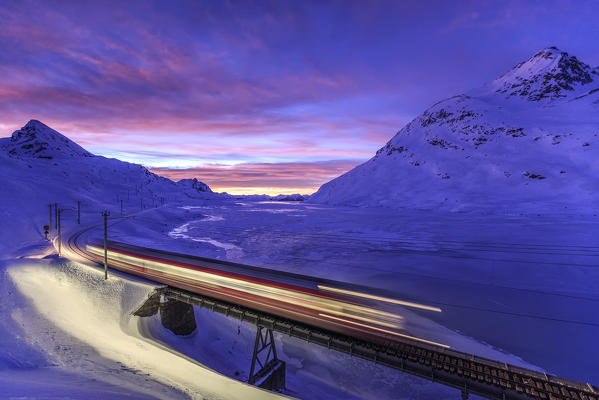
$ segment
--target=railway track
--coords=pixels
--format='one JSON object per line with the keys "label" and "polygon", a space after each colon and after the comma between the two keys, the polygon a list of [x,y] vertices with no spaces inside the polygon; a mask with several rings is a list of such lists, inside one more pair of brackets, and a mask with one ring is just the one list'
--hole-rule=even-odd
{"label": "railway track", "polygon": [[565,399],[588,400],[599,400],[599,389],[589,384],[585,384],[523,368],[432,345],[398,341],[386,346],[304,324],[206,296],[170,287],[162,289],[167,298],[188,303],[241,320],[338,351],[458,389],[466,399],[469,392],[489,399],[505,400],[512,399],[534,399],[557,400]]}
{"label": "railway track", "polygon": [[[436,382],[461,390],[464,399],[471,393],[490,399],[504,400],[509,399],[534,399],[557,400],[565,399],[588,400],[599,400],[599,388],[570,380],[472,355],[430,344],[398,339],[386,345],[328,330],[208,296],[169,286],[160,290],[169,298],[185,302],[217,312],[323,346]],[[98,264],[97,256],[80,247],[78,242],[83,235],[100,225],[93,225],[74,233],[68,237],[66,247],[71,254],[87,262]]]}

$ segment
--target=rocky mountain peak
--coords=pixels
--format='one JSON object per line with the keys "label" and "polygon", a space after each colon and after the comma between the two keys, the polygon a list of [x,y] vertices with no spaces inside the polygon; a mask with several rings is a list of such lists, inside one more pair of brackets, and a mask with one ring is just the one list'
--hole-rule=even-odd
{"label": "rocky mountain peak", "polygon": [[492,87],[496,93],[504,94],[507,98],[514,97],[523,97],[530,101],[555,100],[569,97],[574,93],[579,94],[595,87],[599,87],[599,73],[588,65],[578,60],[575,56],[571,56],[566,52],[554,47],[548,47],[538,52],[526,61],[518,64],[511,70],[493,82]]}
{"label": "rocky mountain peak", "polygon": [[429,208],[446,208],[456,210],[472,207],[482,207],[492,211],[500,208],[530,210],[538,207],[561,212],[567,208],[596,213],[599,196],[597,153],[599,146],[599,72],[559,49],[550,47],[542,50],[495,81],[480,88],[437,102],[401,129],[374,157],[341,176],[325,184],[310,198],[310,202],[347,205]]}
{"label": "rocky mountain peak", "polygon": [[194,179],[182,179],[177,182],[179,185],[193,188],[194,189],[199,192],[203,192],[212,193],[212,191],[208,185],[200,181],[196,178],[192,178]]}
{"label": "rocky mountain peak", "polygon": [[54,158],[77,157],[88,157],[93,155],[74,142],[63,135],[37,120],[30,120],[26,125],[13,133],[6,146],[6,150],[9,155],[17,157],[53,159]]}

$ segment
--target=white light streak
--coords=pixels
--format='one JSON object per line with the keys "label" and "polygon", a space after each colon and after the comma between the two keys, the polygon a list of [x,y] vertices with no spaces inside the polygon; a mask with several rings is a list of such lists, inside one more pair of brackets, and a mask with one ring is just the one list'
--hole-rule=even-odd
{"label": "white light streak", "polygon": [[[293,306],[299,306],[319,312],[324,312],[347,317],[391,328],[401,329],[397,322],[401,321],[402,317],[391,313],[356,304],[348,303],[335,299],[326,298],[308,293],[252,282],[237,278],[172,265],[165,262],[150,260],[139,257],[123,254],[113,250],[108,250],[108,260],[114,260],[150,269],[156,272],[160,272],[181,281],[201,285],[230,289],[256,296],[275,300]],[[103,255],[103,248],[88,245],[86,250],[99,255]]]}
{"label": "white light streak", "polygon": [[352,324],[379,331],[389,334],[409,339],[415,341],[421,342],[438,346],[445,348],[450,348],[450,346],[435,342],[403,334],[376,327],[371,326],[357,322],[347,320],[329,315],[320,313],[317,315],[351,324]]}
{"label": "white light streak", "polygon": [[350,295],[353,296],[366,298],[396,304],[425,310],[439,312],[443,312],[440,308],[416,303],[399,300],[385,297],[358,292],[353,291],[349,290],[330,287],[322,285],[317,285],[318,288],[322,290],[327,291]]}

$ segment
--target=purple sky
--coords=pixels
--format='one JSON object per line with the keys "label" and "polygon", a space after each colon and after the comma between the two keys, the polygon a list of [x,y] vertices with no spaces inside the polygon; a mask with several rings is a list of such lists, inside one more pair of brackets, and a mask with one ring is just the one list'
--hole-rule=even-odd
{"label": "purple sky", "polygon": [[597,41],[599,34],[599,1],[388,1],[216,1],[10,1],[0,2],[0,128],[8,135],[31,119],[38,119],[70,137],[94,153],[143,164],[169,177],[197,177],[216,189],[237,193],[311,193],[321,184],[369,158],[406,123],[436,101],[481,85],[501,74],[542,48],[555,45],[593,66],[599,65]]}

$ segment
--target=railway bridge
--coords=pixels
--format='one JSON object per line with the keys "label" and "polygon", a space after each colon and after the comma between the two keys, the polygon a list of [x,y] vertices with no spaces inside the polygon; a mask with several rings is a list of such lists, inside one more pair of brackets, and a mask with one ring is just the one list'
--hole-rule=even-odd
{"label": "railway bridge", "polygon": [[[279,292],[294,286],[299,293],[297,303],[304,302],[306,296],[324,296],[300,285],[313,285],[316,280],[320,288],[344,288],[319,299],[324,302],[337,302],[347,293],[362,293],[352,290],[343,283],[216,260],[146,248],[121,243],[109,242],[106,254],[110,267],[165,284],[136,313],[141,316],[151,315],[159,309],[161,300],[205,308],[256,325],[256,337],[249,383],[277,389],[284,385],[284,364],[278,360],[272,332],[276,331],[318,345],[354,356],[457,389],[465,400],[472,394],[491,399],[599,400],[599,388],[586,384],[457,351],[443,344],[371,326],[363,322],[373,320],[357,314],[348,319],[319,312],[317,316],[301,314],[300,308],[290,306],[287,312],[282,312],[280,306],[273,302]],[[103,249],[98,245],[90,245],[81,239],[83,234],[92,228],[87,228],[70,236],[63,248],[67,257],[93,264],[102,264],[104,259]],[[274,286],[272,298],[243,296],[226,285],[222,287],[214,282],[239,279],[258,292],[266,282]],[[193,269],[195,274],[217,275],[217,281],[191,284],[189,279],[174,272],[179,267]],[[392,325],[382,320],[375,323]]]}

